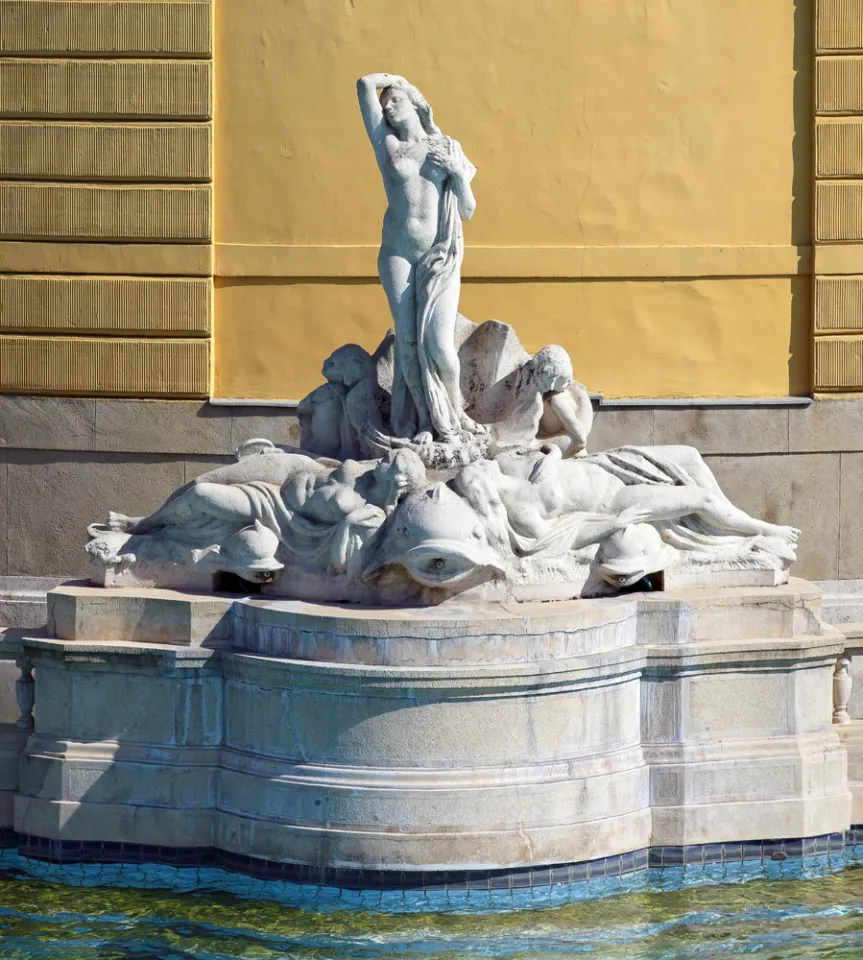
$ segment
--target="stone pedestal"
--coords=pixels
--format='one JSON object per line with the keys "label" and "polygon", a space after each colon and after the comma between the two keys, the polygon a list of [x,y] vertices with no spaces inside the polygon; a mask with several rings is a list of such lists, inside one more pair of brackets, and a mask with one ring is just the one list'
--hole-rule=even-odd
{"label": "stone pedestal", "polygon": [[592,860],[660,846],[803,837],[844,831],[852,821],[845,752],[831,723],[833,667],[845,644],[841,633],[819,621],[819,594],[802,580],[778,587],[683,590],[603,600],[386,610],[260,599],[198,598],[169,591],[111,592],[114,629],[106,618],[104,589],[60,588],[48,596],[55,637],[22,641],[36,676],[36,727],[23,753],[15,816],[18,834],[87,845],[113,843],[218,851],[314,869],[324,878],[349,869],[367,886],[446,871],[519,869]]}

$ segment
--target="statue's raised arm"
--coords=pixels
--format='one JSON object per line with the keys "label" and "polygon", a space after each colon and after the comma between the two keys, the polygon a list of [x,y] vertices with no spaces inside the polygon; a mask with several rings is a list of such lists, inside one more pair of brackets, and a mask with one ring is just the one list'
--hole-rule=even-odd
{"label": "statue's raised arm", "polygon": [[374,146],[385,136],[388,128],[385,121],[379,97],[378,91],[387,87],[404,85],[408,83],[400,76],[386,73],[373,73],[360,78],[357,82],[357,93],[361,112],[367,133]]}

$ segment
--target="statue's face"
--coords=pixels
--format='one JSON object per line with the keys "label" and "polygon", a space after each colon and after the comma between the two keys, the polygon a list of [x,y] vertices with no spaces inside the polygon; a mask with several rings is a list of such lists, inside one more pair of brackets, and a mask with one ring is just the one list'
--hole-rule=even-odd
{"label": "statue's face", "polygon": [[561,393],[568,389],[572,382],[570,377],[564,374],[560,374],[552,379],[550,390],[553,393]]}
{"label": "statue's face", "polygon": [[387,122],[392,126],[399,126],[406,122],[416,113],[416,109],[404,91],[395,87],[390,87],[385,92],[381,101],[382,109]]}
{"label": "statue's face", "polygon": [[337,362],[332,355],[324,361],[322,369],[323,376],[329,381],[341,382],[341,372]]}

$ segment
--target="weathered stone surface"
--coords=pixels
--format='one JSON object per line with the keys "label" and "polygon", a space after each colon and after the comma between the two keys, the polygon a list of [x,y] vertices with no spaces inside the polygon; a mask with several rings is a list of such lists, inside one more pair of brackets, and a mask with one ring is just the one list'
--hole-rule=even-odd
{"label": "weathered stone surface", "polygon": [[809,407],[789,410],[789,449],[791,453],[814,452],[863,451],[863,400],[853,399],[824,399],[814,401]]}
{"label": "weathered stone surface", "polygon": [[789,524],[805,530],[799,546],[798,561],[792,569],[796,576],[812,579],[836,579],[838,575],[839,527],[839,455],[813,454],[795,456],[767,455],[755,457],[735,457],[709,456],[705,458],[713,471],[723,491],[733,503],[753,515],[775,523]]}
{"label": "weathered stone surface", "polygon": [[94,449],[95,417],[95,400],[85,398],[27,396],[10,394],[0,394],[0,447],[18,448],[32,450],[36,449],[88,451]]}
{"label": "weathered stone surface", "polygon": [[231,445],[233,450],[248,439],[260,437],[268,439],[277,445],[300,446],[300,427],[295,408],[265,407],[230,407],[232,416],[231,431]]}
{"label": "weathered stone surface", "polygon": [[184,474],[185,482],[192,480],[204,473],[235,462],[234,456],[214,457],[199,457],[187,458],[184,462]]}
{"label": "weathered stone surface", "polygon": [[[5,718],[11,714],[8,706],[0,710],[4,726],[0,727],[0,828],[12,828],[14,823],[14,801],[19,789],[19,765],[20,755],[29,733],[7,724],[14,724],[15,716],[10,721]],[[7,678],[12,679],[12,671],[17,675],[14,664],[0,664],[0,683],[4,694],[10,691]],[[12,703],[15,702],[13,692]]]}
{"label": "weathered stone surface", "polygon": [[863,580],[855,580],[828,580],[816,582],[815,586],[822,591],[822,618],[826,623],[837,626],[844,632],[846,624],[863,624]]}
{"label": "weathered stone surface", "polygon": [[[465,604],[430,608],[383,608],[371,611],[360,606],[322,604],[251,597],[235,602],[232,613],[232,645],[262,655],[383,666],[464,666],[484,664],[524,664],[546,659],[555,660],[578,654],[584,657],[606,655],[633,645],[655,646],[736,642],[740,658],[742,641],[807,637],[819,631],[819,593],[797,578],[780,587],[708,588],[684,589],[595,600],[560,601],[552,603]],[[670,649],[663,654],[671,663],[677,655]]]}
{"label": "weathered stone surface", "polygon": [[49,592],[47,597],[48,633],[61,639],[86,643],[138,642],[195,646],[216,644],[228,638],[228,614],[233,602],[232,598],[164,590],[134,590],[112,591],[94,587],[64,586]]}
{"label": "weathered stone surface", "polygon": [[17,450],[8,452],[8,500],[14,507],[9,512],[8,528],[9,574],[22,575],[86,576],[90,568],[84,550],[87,525],[97,518],[105,518],[118,502],[131,501],[144,510],[154,508],[184,481],[183,459],[164,456],[119,455]]}
{"label": "weathered stone surface", "polygon": [[[23,638],[23,650],[36,667],[36,727],[22,758],[15,829],[45,837],[195,846],[213,843],[224,850],[320,866],[396,870],[446,870],[550,864],[594,858],[659,844],[704,843],[842,831],[852,816],[843,751],[830,720],[833,665],[845,639],[817,622],[817,592],[799,580],[781,588],[632,595],[611,601],[529,605],[526,619],[518,605],[389,612],[248,600],[236,604],[259,615],[257,623],[315,634],[313,645],[294,637],[284,650],[249,653],[227,648],[217,651],[110,639],[110,612],[93,633],[108,643]],[[167,605],[188,606],[185,596],[116,591],[130,601],[127,612],[115,609],[118,638],[138,601],[156,603],[138,613],[165,622]],[[84,606],[108,591],[61,588],[52,602]]]}
{"label": "weathered stone surface", "polygon": [[691,444],[703,454],[784,453],[788,451],[788,408],[757,406],[742,407],[658,407],[654,413],[654,443],[659,444]]}
{"label": "weathered stone surface", "polygon": [[6,575],[8,567],[8,477],[7,454],[6,450],[0,449],[0,575]]}
{"label": "weathered stone surface", "polygon": [[843,453],[840,458],[841,472],[839,529],[839,554],[838,577],[842,580],[852,580],[863,579],[863,453]]}
{"label": "weathered stone surface", "polygon": [[14,724],[18,718],[19,713],[15,691],[15,682],[19,675],[19,671],[15,663],[11,661],[0,661],[0,724]]}
{"label": "weathered stone surface", "polygon": [[596,413],[588,443],[588,450],[593,453],[634,443],[654,444],[654,410],[650,408],[628,408],[610,409],[600,406]]}
{"label": "weathered stone surface", "polygon": [[[0,628],[43,628],[47,618],[47,592],[64,581],[58,578],[13,576],[14,577],[1,576],[0,581]],[[5,558],[5,547],[0,549],[0,553]],[[2,710],[2,697],[0,697],[0,710]]]}
{"label": "weathered stone surface", "polygon": [[105,451],[188,454],[231,454],[235,448],[231,435],[231,415],[228,409],[194,401],[163,401],[100,399],[96,402],[95,424],[95,449]]}
{"label": "weathered stone surface", "polygon": [[851,821],[853,825],[863,822],[863,721],[853,719],[849,724],[841,725],[835,727],[841,743],[846,750],[848,759],[848,771],[849,787],[852,797],[852,806]]}

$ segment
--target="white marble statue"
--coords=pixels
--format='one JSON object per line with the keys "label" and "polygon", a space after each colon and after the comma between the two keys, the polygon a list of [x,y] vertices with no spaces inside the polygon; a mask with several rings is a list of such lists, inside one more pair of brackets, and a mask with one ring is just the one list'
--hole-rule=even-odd
{"label": "white marble statue", "polygon": [[327,382],[316,389],[299,403],[297,412],[301,427],[302,448],[322,456],[344,459],[370,458],[379,455],[381,448],[373,444],[373,438],[382,436],[385,431],[383,416],[388,398],[377,382],[375,362],[366,350],[355,344],[348,344],[337,349],[323,364],[322,372]]}
{"label": "white marble statue", "polygon": [[475,205],[470,183],[475,171],[457,143],[441,134],[421,93],[401,77],[378,72],[357,81],[361,110],[384,183],[388,203],[378,264],[394,325],[373,354],[355,343],[339,347],[323,364],[324,383],[298,404],[302,449],[279,450],[267,440],[250,440],[237,451],[238,463],[208,472],[180,489],[147,518],[115,514],[90,528],[94,580],[105,585],[212,587],[214,574],[231,573],[281,596],[366,603],[432,604],[457,596],[478,599],[561,599],[674,582],[746,585],[782,581],[795,558],[799,531],[753,518],[730,502],[696,449],[686,446],[628,446],[600,453],[588,453],[594,407],[564,348],[551,344],[530,356],[510,326],[492,319],[477,326],[458,312],[463,240],[460,220],[472,217]]}
{"label": "white marble statue", "polygon": [[508,448],[527,449],[554,445],[565,458],[584,453],[593,419],[593,409],[588,393],[582,385],[574,381],[571,361],[567,353],[559,346],[549,345],[525,361],[519,369],[513,389],[509,392],[509,401],[498,420],[489,426],[493,438],[492,449],[496,453]]}
{"label": "white marble statue", "polygon": [[[271,446],[245,456],[241,447],[238,463],[212,470],[181,487],[153,513],[143,518],[111,513],[106,524],[91,527],[90,554],[100,556],[104,551],[99,538],[116,533],[163,544],[165,556],[175,556],[185,547],[192,562],[235,573],[255,582],[274,579],[257,575],[283,569],[285,560],[327,574],[356,576],[364,562],[361,554],[365,544],[402,499],[414,490],[426,486],[424,465],[411,450],[391,452],[386,459],[367,462],[317,460],[301,452],[285,452]],[[248,570],[237,563],[238,550],[224,550],[237,542],[238,534],[248,557]],[[270,550],[270,557],[248,553],[249,541]],[[228,554],[229,562],[220,565],[218,559]]]}
{"label": "white marble statue", "polygon": [[[495,458],[466,466],[453,481],[456,489],[482,518],[490,543],[519,557],[552,557],[615,537],[609,552],[618,561],[626,542],[618,536],[629,527],[648,523],[657,530],[662,541],[680,553],[691,552],[710,560],[787,569],[795,559],[799,530],[755,519],[730,503],[697,450],[686,446],[628,447],[564,460],[559,445],[545,444],[538,452],[504,451]],[[667,564],[673,554],[656,549],[654,561]],[[645,556],[644,574],[661,570],[664,566],[651,567]],[[637,550],[646,553],[644,536],[640,536]],[[616,575],[612,565],[605,580]],[[631,573],[618,579],[624,586]]]}
{"label": "white marble statue", "polygon": [[388,206],[384,217],[378,271],[392,314],[395,333],[395,357],[391,421],[395,435],[421,443],[457,441],[461,432],[480,433],[482,428],[466,414],[460,388],[459,356],[454,342],[464,247],[461,220],[472,217],[476,205],[470,184],[476,171],[457,141],[443,135],[433,121],[432,109],[418,89],[401,77],[378,72],[359,79],[357,86],[360,108],[384,183]]}

